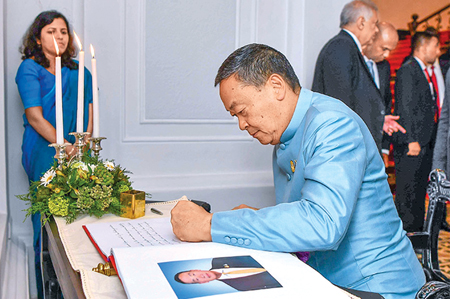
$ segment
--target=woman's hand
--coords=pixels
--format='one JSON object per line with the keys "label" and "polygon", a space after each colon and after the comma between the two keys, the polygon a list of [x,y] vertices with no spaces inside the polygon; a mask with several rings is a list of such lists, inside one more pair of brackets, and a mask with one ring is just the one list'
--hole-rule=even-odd
{"label": "woman's hand", "polygon": [[[76,147],[71,144],[66,146],[65,151],[68,157],[69,158],[73,157],[76,153]],[[67,143],[69,143],[66,140],[64,141]]]}

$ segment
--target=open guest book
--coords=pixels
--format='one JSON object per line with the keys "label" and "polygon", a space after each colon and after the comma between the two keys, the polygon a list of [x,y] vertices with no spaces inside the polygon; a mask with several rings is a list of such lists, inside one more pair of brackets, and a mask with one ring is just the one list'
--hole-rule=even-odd
{"label": "open guest book", "polygon": [[116,222],[102,222],[83,225],[83,228],[105,262],[109,261],[112,248],[145,247],[149,246],[151,247],[163,245],[171,245],[183,243],[173,234],[169,216],[162,218],[141,218],[132,220]]}
{"label": "open guest book", "polygon": [[291,254],[256,250],[209,242],[197,243],[180,242],[173,233],[169,217],[147,219],[137,219],[125,221],[95,223],[84,225],[84,229],[105,261],[109,259],[112,263],[118,274],[128,298],[172,298],[176,299],[199,298],[327,298],[341,299],[356,298],[332,284],[316,271]]}

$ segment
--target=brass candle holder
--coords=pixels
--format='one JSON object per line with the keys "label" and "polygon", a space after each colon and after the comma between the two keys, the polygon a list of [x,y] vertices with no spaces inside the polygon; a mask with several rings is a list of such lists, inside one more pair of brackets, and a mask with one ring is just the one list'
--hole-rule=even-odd
{"label": "brass candle holder", "polygon": [[103,139],[106,139],[106,137],[92,137],[88,139],[91,141],[92,141],[92,146],[91,148],[94,153],[94,154],[97,158],[99,155],[100,150],[102,150],[102,148],[100,144]]}
{"label": "brass candle holder", "polygon": [[77,160],[81,160],[81,158],[83,155],[83,149],[86,144],[85,139],[85,137],[90,135],[90,133],[88,132],[72,132],[68,134],[71,135],[75,136],[76,140],[74,144],[76,151],[75,157]]}
{"label": "brass candle holder", "polygon": [[125,206],[125,212],[120,216],[133,219],[141,217],[145,215],[145,192],[136,190],[131,190],[120,193],[120,198],[121,204]]}
{"label": "brass candle holder", "polygon": [[53,143],[48,145],[50,146],[48,147],[54,147],[56,152],[55,156],[54,156],[58,161],[59,166],[61,167],[62,164],[67,156],[65,149],[68,145],[72,145],[70,143],[66,143],[62,144]]}

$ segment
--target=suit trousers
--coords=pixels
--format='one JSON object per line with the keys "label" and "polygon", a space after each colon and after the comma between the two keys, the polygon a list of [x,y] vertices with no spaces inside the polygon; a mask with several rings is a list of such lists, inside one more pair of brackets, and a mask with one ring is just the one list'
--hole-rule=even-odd
{"label": "suit trousers", "polygon": [[400,217],[403,223],[404,230],[408,232],[417,232],[423,230],[425,213],[425,200],[429,174],[431,170],[432,163],[433,147],[434,142],[431,142],[422,147],[418,156],[407,156],[408,148],[408,144],[394,145],[394,157],[396,177],[396,187],[395,204]]}

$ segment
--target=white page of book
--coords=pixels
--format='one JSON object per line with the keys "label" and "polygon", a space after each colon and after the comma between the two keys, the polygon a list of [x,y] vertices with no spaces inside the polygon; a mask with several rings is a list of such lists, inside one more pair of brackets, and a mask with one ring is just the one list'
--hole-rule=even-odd
{"label": "white page of book", "polygon": [[116,222],[104,222],[89,224],[85,225],[91,236],[102,252],[105,256],[109,256],[112,248],[134,247],[157,246],[178,244],[182,242],[173,234],[169,216],[161,218],[138,219]]}
{"label": "white page of book", "polygon": [[[210,242],[202,243],[186,243],[170,246],[131,248],[113,248],[113,254],[117,267],[119,276],[123,284],[128,298],[132,299],[149,298],[270,298],[318,298],[349,299],[347,293],[333,285],[315,270],[290,254],[255,250]],[[159,264],[164,262],[175,261],[180,264],[191,260],[224,257],[243,256],[249,255],[271,274],[283,287],[243,291],[234,290],[227,293],[208,295],[202,295],[198,297],[192,297],[195,288],[213,287],[211,292],[215,292],[217,287],[221,287],[223,283],[219,281],[214,281],[198,285],[188,285],[185,297],[177,295],[169,282],[171,275],[167,278]]]}

